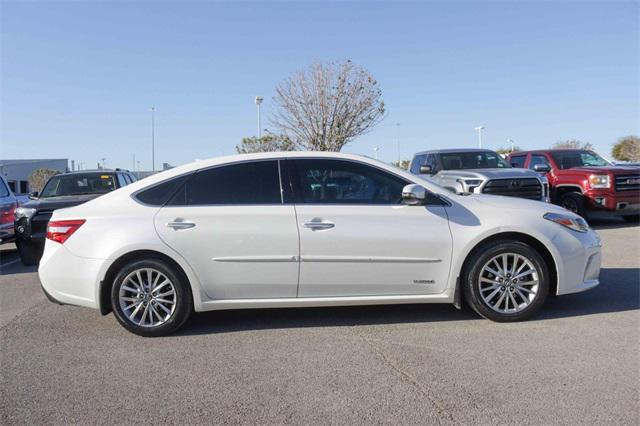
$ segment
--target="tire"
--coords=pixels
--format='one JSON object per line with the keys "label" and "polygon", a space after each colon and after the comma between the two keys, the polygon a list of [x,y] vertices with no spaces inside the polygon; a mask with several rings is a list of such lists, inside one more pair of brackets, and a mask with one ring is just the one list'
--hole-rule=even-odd
{"label": "tire", "polygon": [[[543,305],[548,295],[550,286],[550,275],[548,266],[540,254],[533,248],[527,244],[516,240],[498,240],[484,245],[475,250],[468,260],[463,273],[463,290],[466,302],[482,317],[498,322],[512,322],[526,320],[536,314]],[[518,278],[518,283],[511,282],[514,276],[522,275],[529,270],[535,271]],[[507,273],[504,273],[503,258],[507,254]],[[496,275],[486,270],[487,267],[500,274]],[[493,263],[497,257],[499,264]],[[510,274],[514,269],[515,260],[515,274]]]}
{"label": "tire", "polygon": [[622,216],[624,220],[628,223],[636,223],[640,222],[640,215],[625,215],[627,216]]}
{"label": "tire", "polygon": [[[167,335],[179,329],[189,317],[193,309],[193,302],[188,282],[184,276],[172,266],[160,259],[150,257],[135,260],[123,266],[114,280],[111,291],[111,303],[114,314],[122,326],[134,334],[147,337],[154,337]],[[151,288],[155,283],[156,289]]]}
{"label": "tire", "polygon": [[573,192],[569,192],[561,196],[559,200],[559,205],[570,211],[577,214],[587,220],[587,213],[586,204],[584,198],[581,194]]}
{"label": "tire", "polygon": [[32,242],[22,241],[18,238],[15,242],[19,256],[23,265],[28,266],[33,266],[38,265],[40,259],[42,255],[42,251],[37,248]]}

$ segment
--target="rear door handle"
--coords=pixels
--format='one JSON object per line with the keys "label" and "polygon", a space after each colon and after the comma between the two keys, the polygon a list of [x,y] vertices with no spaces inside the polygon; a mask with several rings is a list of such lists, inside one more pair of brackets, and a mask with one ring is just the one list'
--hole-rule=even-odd
{"label": "rear door handle", "polygon": [[196,224],[192,222],[175,220],[166,224],[166,226],[174,229],[175,230],[179,230],[192,228],[196,226]]}
{"label": "rear door handle", "polygon": [[335,225],[334,223],[327,221],[312,221],[304,223],[304,227],[308,228],[314,231],[317,230],[324,230],[333,228]]}

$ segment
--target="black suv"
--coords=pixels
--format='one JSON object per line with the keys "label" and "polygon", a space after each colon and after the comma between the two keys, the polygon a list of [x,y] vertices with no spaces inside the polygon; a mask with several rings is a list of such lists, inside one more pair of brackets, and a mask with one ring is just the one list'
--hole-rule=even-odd
{"label": "black suv", "polygon": [[45,242],[48,222],[54,210],[78,205],[121,187],[128,185],[136,180],[135,176],[128,171],[119,169],[113,170],[102,169],[91,171],[79,171],[55,175],[48,180],[40,194],[35,192],[30,195],[31,200],[17,209],[15,213],[15,223],[16,245],[23,264],[28,265],[34,265],[38,263],[42,255]]}

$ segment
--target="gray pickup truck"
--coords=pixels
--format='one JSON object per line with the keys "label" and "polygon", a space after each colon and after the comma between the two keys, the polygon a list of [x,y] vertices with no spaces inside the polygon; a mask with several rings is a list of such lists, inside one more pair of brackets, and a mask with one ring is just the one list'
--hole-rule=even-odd
{"label": "gray pickup truck", "polygon": [[549,188],[547,179],[541,172],[513,167],[496,152],[484,149],[444,149],[424,151],[415,154],[409,167],[410,173],[420,175],[456,193],[481,193],[493,195],[512,196],[542,201],[549,202]]}

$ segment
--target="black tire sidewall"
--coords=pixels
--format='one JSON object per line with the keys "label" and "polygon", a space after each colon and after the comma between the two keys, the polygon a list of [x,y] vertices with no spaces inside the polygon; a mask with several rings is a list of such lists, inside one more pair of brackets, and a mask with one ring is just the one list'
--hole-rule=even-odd
{"label": "black tire sidewall", "polygon": [[[541,255],[532,247],[522,242],[516,241],[503,241],[489,243],[474,251],[465,269],[464,282],[464,292],[467,303],[480,315],[491,320],[501,322],[509,322],[525,320],[536,314],[543,305],[548,295],[550,286],[550,276],[549,269]],[[487,306],[480,295],[480,291],[477,285],[482,268],[490,259],[497,255],[508,252],[518,254],[532,262],[538,272],[539,284],[537,297],[529,306],[520,312],[508,314],[497,312]]]}
{"label": "black tire sidewall", "polygon": [[[166,262],[162,260],[153,258],[146,258],[144,259],[138,259],[127,264],[122,267],[114,279],[111,291],[111,298],[112,310],[116,318],[120,323],[124,327],[131,332],[146,337],[154,337],[167,335],[175,331],[183,325],[190,315],[193,309],[193,303],[191,293],[188,287],[187,281],[182,275]],[[163,273],[171,280],[174,285],[177,303],[176,308],[171,318],[165,323],[156,327],[142,327],[132,323],[128,319],[122,311],[118,301],[119,291],[125,277],[131,272],[141,268],[153,268]]]}
{"label": "black tire sidewall", "polygon": [[564,195],[560,198],[560,205],[564,207],[564,201],[569,199],[575,202],[577,209],[575,213],[582,217],[586,220],[587,218],[587,214],[585,201],[582,195],[577,193],[572,192]]}
{"label": "black tire sidewall", "polygon": [[33,266],[39,263],[39,253],[34,244],[28,241],[24,241],[18,238],[15,242],[18,253],[22,263],[26,266]]}

